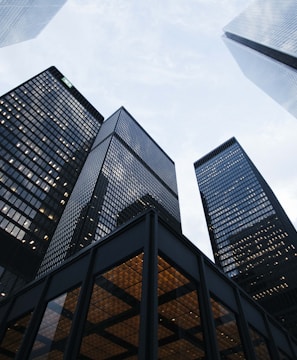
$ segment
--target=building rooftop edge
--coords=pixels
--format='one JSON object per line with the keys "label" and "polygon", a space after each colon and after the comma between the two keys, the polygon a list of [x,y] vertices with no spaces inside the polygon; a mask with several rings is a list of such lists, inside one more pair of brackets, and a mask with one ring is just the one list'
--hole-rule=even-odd
{"label": "building rooftop edge", "polygon": [[[230,284],[232,288],[237,288],[239,292],[244,298],[246,300],[262,312],[265,313],[270,322],[271,322],[288,334],[288,330],[283,327],[281,323],[277,320],[258,303],[234,281],[231,279],[189,239],[181,233],[179,233],[170,226],[165,220],[160,217],[155,209],[151,208],[144,211],[110,233],[100,241],[91,244],[58,266],[39,278],[34,280],[28,284],[18,292],[8,297],[0,302],[0,308],[4,307],[11,302],[13,303],[15,299],[25,293],[30,289],[44,282],[46,278],[52,278],[55,273],[59,273],[61,270],[69,267],[80,258],[84,257],[95,249],[103,246],[121,234],[132,228],[136,225],[142,222],[145,222],[147,215],[151,215],[155,217],[156,221],[171,233],[187,248],[198,256],[202,256],[203,260],[215,273],[219,277]],[[289,335],[293,338],[295,336]]]}
{"label": "building rooftop edge", "polygon": [[13,88],[9,90],[5,93],[1,95],[0,96],[1,97],[3,97],[14,91],[18,88],[29,82],[46,72],[49,72],[54,76],[59,79],[59,80],[64,87],[64,88],[68,90],[70,94],[72,94],[83,106],[87,108],[87,109],[93,116],[97,118],[100,123],[102,123],[104,119],[104,117],[86,98],[79,90],[68,81],[68,85],[61,79],[67,79],[67,77],[58,70],[58,68],[53,65],[49,67],[30,78]]}
{"label": "building rooftop edge", "polygon": [[143,127],[127,109],[122,105],[115,111],[106,119],[104,120],[106,121],[117,112],[122,110],[128,114],[136,123],[144,132],[152,141],[162,152],[174,165],[175,163],[172,159],[160,146],[152,137]]}
{"label": "building rooftop edge", "polygon": [[235,143],[238,143],[235,137],[231,137],[231,138],[208,153],[196,161],[194,163],[194,167],[196,168],[200,166],[208,161],[212,158],[217,155],[221,152]]}

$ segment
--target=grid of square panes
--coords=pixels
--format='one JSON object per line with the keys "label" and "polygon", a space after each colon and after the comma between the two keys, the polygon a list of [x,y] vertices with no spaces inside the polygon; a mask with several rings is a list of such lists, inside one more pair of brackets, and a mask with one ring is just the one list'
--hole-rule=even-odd
{"label": "grid of square panes", "polygon": [[46,253],[39,269],[38,275],[42,275],[62,262],[67,258],[83,247],[89,245],[94,238],[94,234],[100,212],[100,205],[104,199],[106,183],[100,173],[102,165],[110,140],[108,138],[90,152],[75,185],[69,201],[66,206]]}
{"label": "grid of square panes", "polygon": [[[180,219],[179,208],[177,195],[170,189],[138,158],[134,155],[133,151],[125,146],[115,137],[113,137],[104,163],[102,169],[103,179],[105,188],[104,201],[100,210],[98,225],[96,232],[96,240],[107,234],[116,227],[118,226],[118,217],[120,213],[129,212],[125,216],[130,219],[139,213],[133,213],[131,206],[136,201],[145,197],[151,197],[158,205],[157,209],[162,213],[171,215],[172,225],[176,228],[180,225]],[[151,206],[149,200],[144,206],[147,208]]]}
{"label": "grid of square panes", "polygon": [[1,130],[0,134],[2,163],[0,177],[1,184],[0,205],[2,215],[0,219],[0,227],[18,239],[26,246],[37,252],[42,252],[54,230],[55,224],[62,212],[87,154],[89,148],[100,126],[100,122],[83,107],[64,87],[48,70],[0,98],[0,114]]}
{"label": "grid of square panes", "polygon": [[9,325],[7,329],[4,337],[0,345],[0,359],[3,360],[14,359],[17,354],[23,338],[25,332],[28,326],[32,313],[28,313],[15,321]]}
{"label": "grid of square panes", "polygon": [[[174,164],[153,141],[126,112],[123,108],[104,122],[95,141],[95,146],[90,153],[56,230],[40,269],[39,275],[56,266],[64,260],[91,243],[100,239],[108,234],[117,227],[136,216],[145,209],[152,207],[158,210],[165,220],[178,231],[180,231],[180,217],[178,197],[175,191],[176,184]],[[155,157],[172,173],[163,179],[157,175],[154,168],[144,161],[148,159],[145,149],[149,153],[153,152]],[[121,134],[122,138],[112,132],[118,120],[119,129],[127,127],[134,140],[127,140],[127,133]],[[121,125],[122,121],[130,123]],[[141,151],[139,151],[139,141],[141,145]],[[142,160],[139,155],[144,156]]]}
{"label": "grid of square panes", "polygon": [[[68,0],[57,0],[50,2],[41,3],[30,0],[20,0],[14,1],[0,0],[0,16],[2,24],[0,31],[0,47],[8,46],[32,39],[39,35],[42,31],[66,2]],[[39,21],[33,21],[37,19]]]}
{"label": "grid of square panes", "polygon": [[205,348],[201,323],[200,312],[197,287],[195,283],[182,274],[181,272],[171,265],[160,256],[158,258],[158,355],[158,359],[205,359]]}
{"label": "grid of square panes", "polygon": [[[297,53],[297,44],[295,40],[296,29],[295,16],[297,9],[297,5],[295,1],[289,0],[286,4],[280,3],[276,0],[254,1],[242,12],[229,23],[225,26],[224,31],[237,35],[245,39],[251,40],[255,44],[263,45],[268,53],[264,60],[262,55],[254,55],[258,59],[256,65],[254,59],[252,60],[245,54],[243,55],[244,63],[251,63],[250,67],[254,69],[253,76],[253,81],[258,78],[259,80],[263,77],[262,81],[266,84],[265,77],[262,71],[257,69],[262,69],[261,62],[267,67],[265,59],[270,57],[272,52],[279,52],[282,54],[289,54],[295,57]],[[290,84],[289,81],[293,78],[295,73],[293,69],[287,74],[283,75],[282,73],[287,67],[274,61],[273,62],[278,69],[266,75],[271,77],[271,82],[275,85],[270,87],[270,91],[274,94],[273,98],[275,98],[275,93],[281,90],[276,85],[277,74],[281,73],[287,88]],[[288,102],[288,106],[292,106],[292,99],[288,99],[282,90],[282,100]],[[269,17],[262,17],[269,7],[270,14]],[[290,95],[295,92],[290,86]],[[247,77],[248,71],[245,74]]]}
{"label": "grid of square panes", "polygon": [[177,194],[177,185],[174,162],[170,159],[156,143],[126,111],[122,110],[116,128],[116,132],[133,151],[141,158],[170,189]]}
{"label": "grid of square panes", "polygon": [[[268,186],[237,141],[233,138],[194,164],[200,191],[203,196],[207,222],[216,261],[227,275],[231,277],[246,291],[272,314],[279,314],[279,307],[274,305],[279,301],[276,297],[273,302],[272,296],[279,296],[280,292],[285,292],[291,287],[295,287],[295,279],[290,279],[290,275],[296,271],[296,249],[295,242],[296,232],[290,225],[275,197]],[[287,301],[284,296],[283,301]]]}
{"label": "grid of square panes", "polygon": [[[32,253],[35,260],[28,265],[28,272],[32,277],[50,241],[77,179],[81,168],[86,158],[90,147],[100,127],[102,117],[93,113],[90,109],[90,104],[81,96],[81,102],[61,83],[59,72],[51,68],[6,94],[0,98],[0,141],[1,145],[0,154],[1,167],[0,172],[0,231],[11,241],[15,240],[13,245],[18,249],[13,253],[21,253],[24,248]],[[5,285],[5,280],[1,278],[0,297],[5,296],[12,290],[11,284]],[[5,263],[6,268],[15,268],[15,264]],[[15,271],[23,274],[22,268]],[[9,253],[6,258],[10,261]]]}
{"label": "grid of square panes", "polygon": [[257,360],[267,360],[271,359],[271,358],[268,347],[267,342],[264,336],[263,336],[256,330],[253,327],[249,326],[249,332],[253,347]]}
{"label": "grid of square panes", "polygon": [[[245,154],[236,141],[235,141],[218,154],[196,168],[195,170],[200,191],[206,197],[207,208],[209,219],[209,225],[212,229],[217,245],[217,252],[227,244],[229,237],[244,229],[252,226],[256,223],[275,213],[275,212],[252,168]],[[223,258],[221,262],[224,267]]]}
{"label": "grid of square panes", "polygon": [[142,282],[143,254],[139,254],[95,278],[93,289],[86,321],[78,359],[105,359],[118,356],[117,359],[137,359],[139,340],[140,307]]}
{"label": "grid of square panes", "polygon": [[233,311],[228,308],[219,301],[211,297],[211,305],[215,326],[217,341],[220,355],[221,359],[228,359],[232,360],[241,359],[246,359],[243,349],[240,336],[236,317]]}
{"label": "grid of square panes", "polygon": [[38,331],[29,359],[49,359],[62,360],[64,351],[70,330],[80,290],[80,286],[48,302],[47,306]]}

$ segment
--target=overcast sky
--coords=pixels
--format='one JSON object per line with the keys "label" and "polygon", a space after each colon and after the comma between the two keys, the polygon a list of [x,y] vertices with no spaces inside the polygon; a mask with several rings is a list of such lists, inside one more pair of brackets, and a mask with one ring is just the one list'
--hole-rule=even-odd
{"label": "overcast sky", "polygon": [[270,185],[296,228],[297,222],[297,170],[294,159],[297,153],[297,120],[290,115],[247,79],[242,74],[221,39],[222,28],[250,2],[244,0],[69,0],[66,4],[36,39],[0,49],[0,94],[4,93],[52,65],[56,66],[73,84],[106,118],[123,105],[176,163],[183,231],[185,235],[207,255],[212,257],[209,239],[193,167],[195,161],[234,135]]}

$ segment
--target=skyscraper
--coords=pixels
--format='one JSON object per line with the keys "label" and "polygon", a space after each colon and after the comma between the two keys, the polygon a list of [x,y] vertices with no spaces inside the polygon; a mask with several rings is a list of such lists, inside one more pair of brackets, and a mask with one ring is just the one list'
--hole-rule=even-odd
{"label": "skyscraper", "polygon": [[34,277],[61,216],[92,144],[103,120],[102,116],[54,66],[45,71],[0,97],[0,141],[1,145],[0,194],[0,292],[2,297],[7,295],[11,290],[30,280]]}
{"label": "skyscraper", "polygon": [[297,28],[295,15],[297,11],[297,3],[293,0],[289,0],[281,2],[274,0],[259,0],[252,3],[249,7],[230,22],[224,29],[225,36],[223,38],[227,46],[237,62],[243,73],[260,88],[293,115],[297,118],[297,101],[295,96],[297,89],[297,40],[296,36]]}
{"label": "skyscraper", "polygon": [[0,0],[0,15],[1,19],[0,40],[0,47],[10,45],[35,38],[55,15],[66,2],[68,0],[50,0],[52,1],[44,0]]}
{"label": "skyscraper", "polygon": [[283,322],[286,327],[297,334],[297,283],[295,274],[297,270],[297,233],[274,194],[259,172],[234,137],[197,161],[194,165],[212,246],[216,263],[234,280],[240,285],[256,300],[270,312]]}
{"label": "skyscraper", "polygon": [[58,265],[81,249],[92,243],[101,239],[121,224],[132,218],[145,209],[151,207],[156,208],[162,217],[177,230],[181,232],[180,218],[175,169],[174,163],[124,108],[120,108],[104,122],[93,145],[50,244],[39,272],[40,276]]}

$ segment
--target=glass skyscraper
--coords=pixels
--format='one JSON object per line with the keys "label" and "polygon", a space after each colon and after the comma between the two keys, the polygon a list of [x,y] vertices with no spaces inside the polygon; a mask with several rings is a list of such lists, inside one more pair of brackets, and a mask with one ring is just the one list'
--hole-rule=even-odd
{"label": "glass skyscraper", "polygon": [[1,151],[0,159],[1,163],[0,176],[0,288],[1,297],[6,296],[13,288],[17,288],[27,281],[33,279],[43,257],[75,184],[86,158],[103,120],[102,116],[54,66],[45,71],[0,97],[0,122],[1,130],[0,135]]}
{"label": "glass skyscraper", "polygon": [[235,138],[232,138],[197,161],[194,165],[216,264],[230,277],[234,280],[257,301],[280,320],[288,328],[297,334],[297,284],[295,275],[297,270],[297,233],[274,194],[268,185]]}
{"label": "glass skyscraper", "polygon": [[35,38],[43,29],[55,15],[66,2],[68,0],[0,0],[0,16],[1,20],[0,37],[0,47],[2,47]]}
{"label": "glass skyscraper", "polygon": [[297,102],[296,97],[297,85],[297,26],[296,21],[297,3],[293,0],[289,0],[281,2],[277,0],[259,0],[252,3],[249,7],[230,22],[224,29],[225,34],[223,38],[227,46],[237,62],[243,73],[260,88],[293,115],[297,118]]}
{"label": "glass skyscraper", "polygon": [[50,244],[39,271],[39,275],[46,273],[83,248],[92,243],[101,239],[119,226],[135,216],[145,209],[151,207],[157,209],[159,213],[172,227],[181,233],[180,217],[175,169],[174,163],[126,110],[122,107],[105,121],[104,121],[83,168]]}

